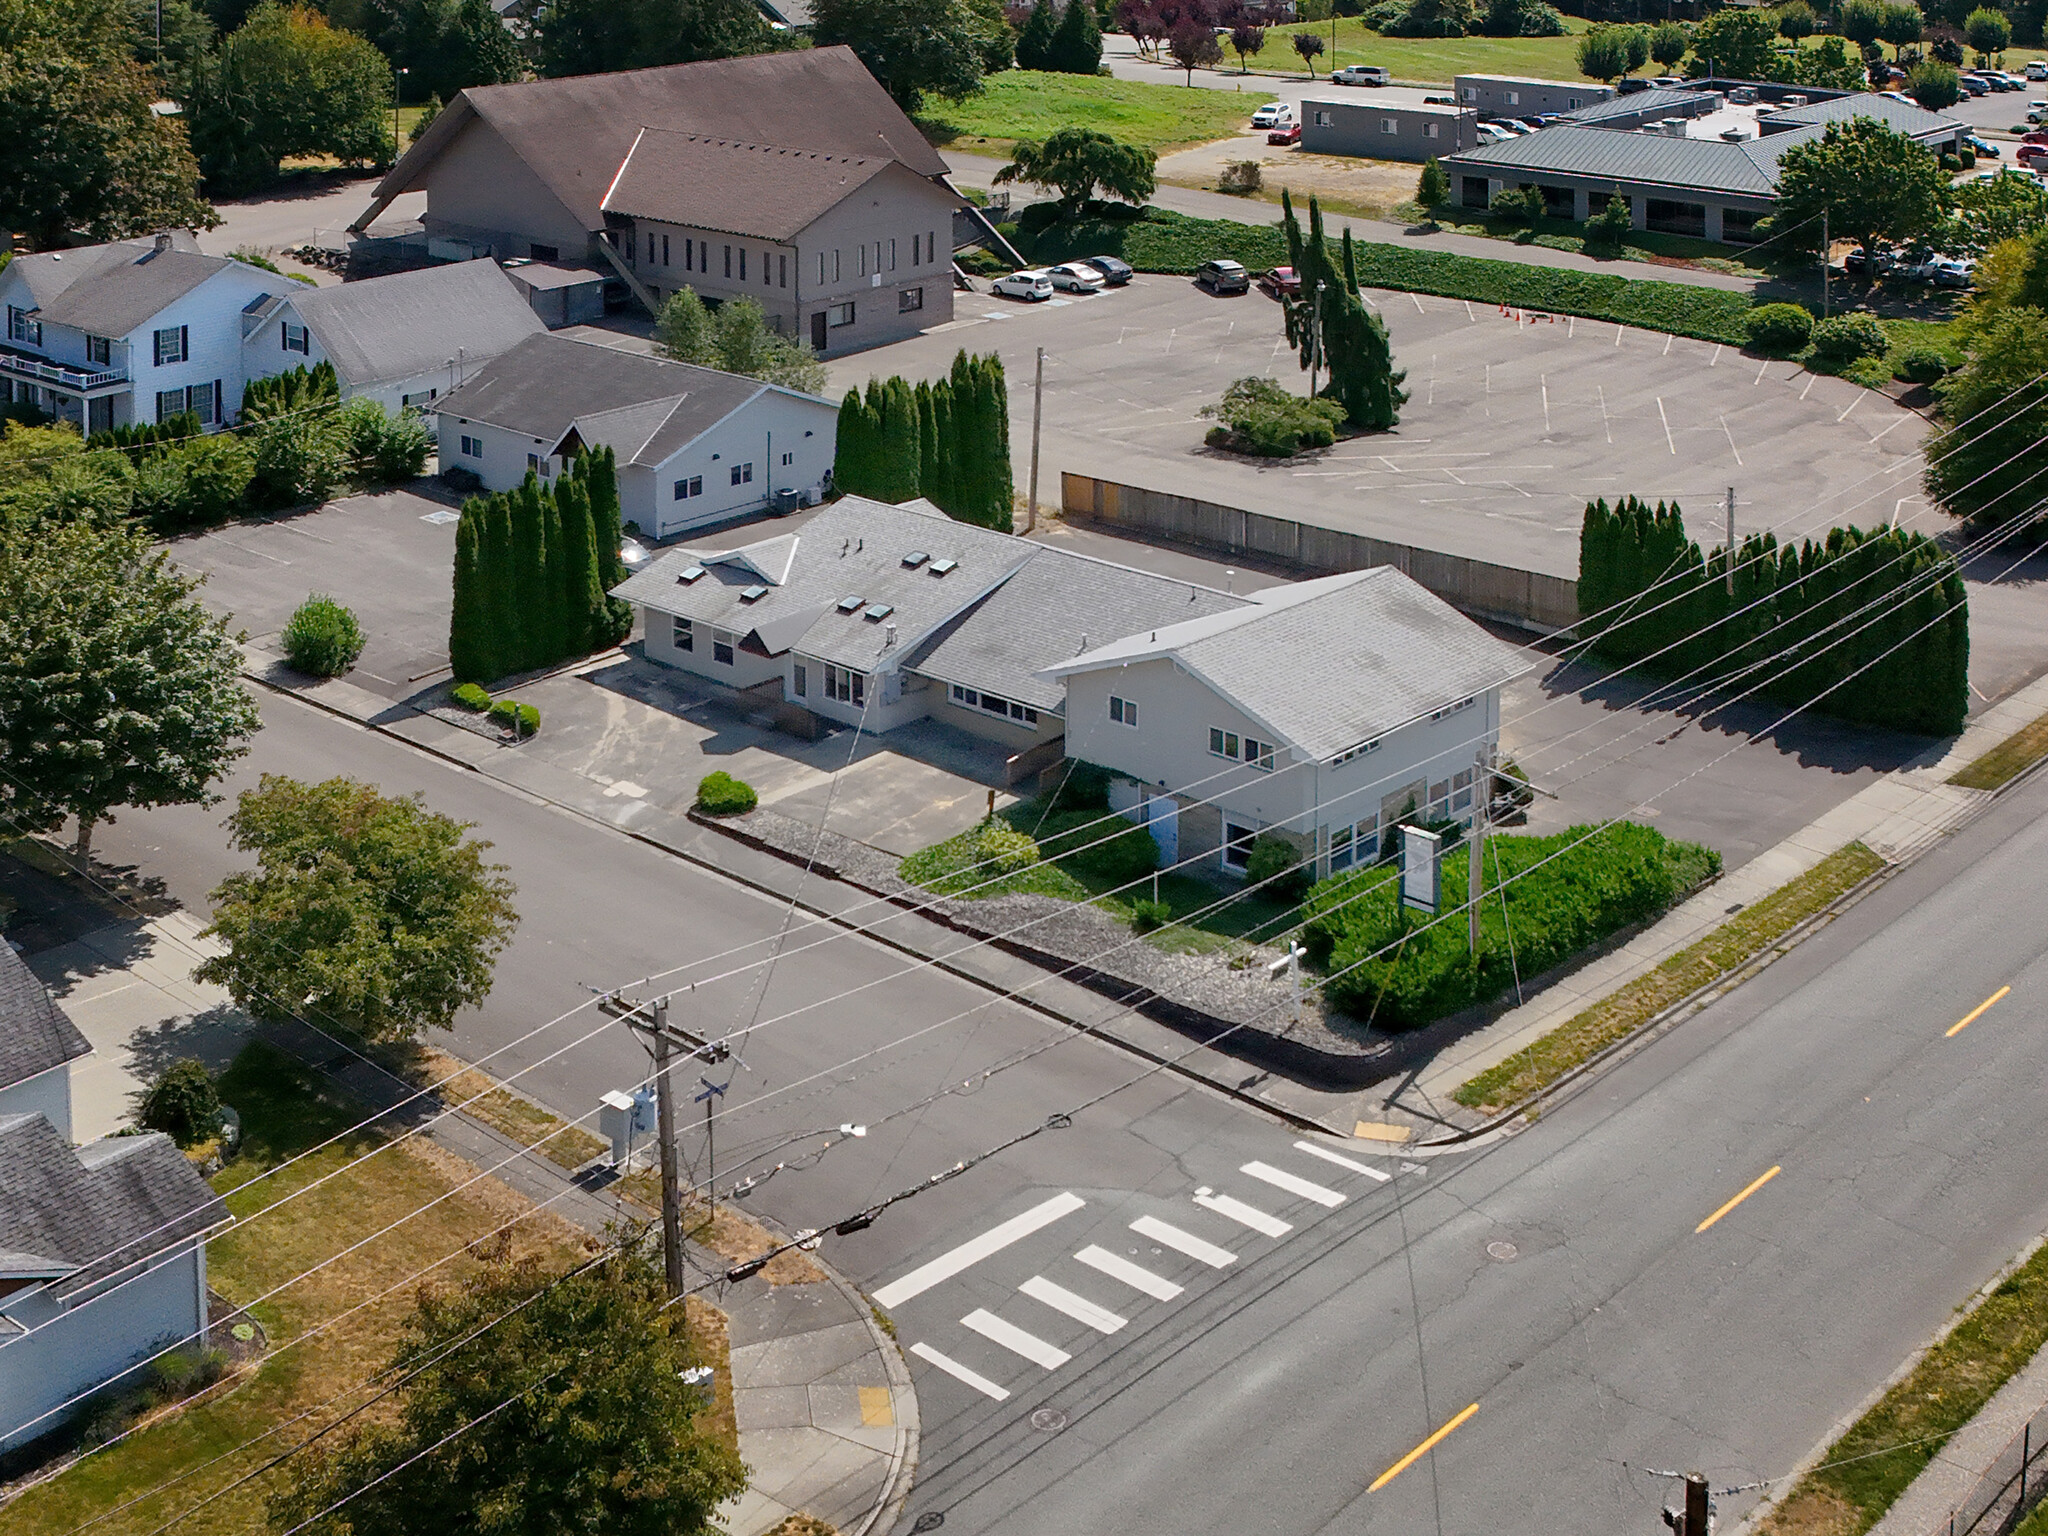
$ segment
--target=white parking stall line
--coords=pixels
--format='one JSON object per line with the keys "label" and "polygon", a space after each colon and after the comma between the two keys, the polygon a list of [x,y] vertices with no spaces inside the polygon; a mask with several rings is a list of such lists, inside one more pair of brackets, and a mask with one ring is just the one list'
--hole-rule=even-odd
{"label": "white parking stall line", "polygon": [[1291,1224],[1227,1195],[1218,1195],[1205,1187],[1196,1191],[1193,1197],[1194,1203],[1269,1237],[1278,1239],[1293,1229]]}
{"label": "white parking stall line", "polygon": [[1260,1161],[1255,1161],[1242,1166],[1240,1172],[1327,1208],[1333,1208],[1344,1203],[1346,1197],[1337,1192]]}
{"label": "white parking stall line", "polygon": [[1103,1334],[1112,1334],[1127,1325],[1127,1319],[1107,1310],[1043,1277],[1035,1275],[1019,1286],[1020,1292],[1066,1315]]}
{"label": "white parking stall line", "polygon": [[1411,291],[1409,295],[1413,301],[1419,313],[1426,313],[1425,309],[1417,295]]}
{"label": "white parking stall line", "polygon": [[1818,380],[1819,374],[1809,374],[1805,385],[1802,389],[1798,398],[1803,401]]}
{"label": "white parking stall line", "polygon": [[1010,1394],[1007,1390],[926,1344],[919,1342],[910,1345],[910,1352],[985,1395],[996,1401],[1006,1400]]}
{"label": "white parking stall line", "polygon": [[1664,431],[1667,438],[1667,445],[1672,455],[1675,456],[1675,442],[1672,436],[1665,407],[1661,397],[1655,397]]}
{"label": "white parking stall line", "polygon": [[1761,383],[1769,364],[1769,359],[1767,359],[1760,365],[1757,376],[1753,381],[1753,387]]}
{"label": "white parking stall line", "polygon": [[1837,418],[1838,423],[1845,420],[1869,391],[1865,390],[1859,392]]}
{"label": "white parking stall line", "polygon": [[995,1253],[1084,1206],[1086,1202],[1069,1192],[1064,1192],[944,1254],[874,1292],[874,1301],[888,1309],[910,1300]]}
{"label": "white parking stall line", "polygon": [[1091,1245],[1074,1254],[1076,1260],[1142,1293],[1162,1301],[1170,1301],[1182,1293],[1183,1287],[1156,1275],[1131,1262],[1096,1245]]}
{"label": "white parking stall line", "polygon": [[1902,416],[1889,425],[1874,433],[1870,439],[1873,443],[1879,440],[1897,427],[1914,418],[1907,416]]}
{"label": "white parking stall line", "polygon": [[1727,422],[1725,414],[1721,414],[1720,419],[1732,453],[1738,466],[1742,467],[1743,461]]}
{"label": "white parking stall line", "polygon": [[1303,1140],[1298,1140],[1293,1143],[1294,1148],[1366,1176],[1380,1182],[1390,1182],[1391,1175],[1349,1158],[1314,1143]]}
{"label": "white parking stall line", "polygon": [[1147,1216],[1130,1222],[1130,1230],[1214,1268],[1222,1268],[1236,1261],[1236,1255],[1156,1218]]}
{"label": "white parking stall line", "polygon": [[1057,1369],[1071,1358],[1068,1353],[983,1309],[977,1309],[961,1319],[962,1325],[980,1334],[995,1343],[1048,1370]]}

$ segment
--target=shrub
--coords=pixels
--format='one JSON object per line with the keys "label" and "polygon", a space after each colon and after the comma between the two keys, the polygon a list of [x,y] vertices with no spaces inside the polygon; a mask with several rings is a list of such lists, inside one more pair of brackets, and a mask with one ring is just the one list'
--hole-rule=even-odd
{"label": "shrub", "polygon": [[1217,192],[1237,195],[1250,195],[1259,192],[1263,185],[1262,167],[1257,160],[1236,160],[1225,163],[1218,175]]}
{"label": "shrub", "polygon": [[393,417],[374,399],[359,397],[345,405],[342,415],[350,459],[358,472],[383,483],[395,483],[418,477],[434,447],[434,437],[417,411],[403,410]]}
{"label": "shrub", "polygon": [[233,433],[221,433],[198,438],[167,453],[163,459],[180,477],[173,515],[186,526],[226,521],[240,510],[256,470],[255,456],[247,443]]}
{"label": "shrub", "polygon": [[1172,921],[1172,908],[1166,901],[1148,899],[1134,901],[1131,910],[1131,926],[1135,932],[1142,934],[1154,931]]}
{"label": "shrub", "polygon": [[1629,202],[1625,197],[1615,196],[1609,198],[1600,211],[1592,216],[1585,225],[1585,238],[1588,243],[1601,248],[1618,248],[1633,230],[1633,219]]}
{"label": "shrub", "polygon": [[312,504],[326,500],[343,476],[345,448],[331,415],[296,415],[264,420],[254,431],[254,475],[250,489],[251,500],[264,508],[283,508]]}
{"label": "shrub", "polygon": [[1064,763],[1050,810],[1056,811],[1107,809],[1110,771],[1096,764],[1071,758]]}
{"label": "shrub", "polygon": [[536,733],[541,722],[537,706],[522,704],[508,698],[499,698],[489,705],[488,716],[493,722],[513,732],[516,738],[523,739]]}
{"label": "shrub", "polygon": [[483,713],[489,710],[493,702],[488,692],[478,684],[471,682],[458,685],[451,692],[451,699],[457,706],[474,713]]}
{"label": "shrub", "polygon": [[466,467],[456,465],[441,467],[440,477],[452,490],[466,497],[483,490],[483,483],[480,476]]}
{"label": "shrub", "polygon": [[700,782],[696,797],[696,808],[707,815],[722,816],[743,814],[752,811],[758,803],[757,794],[751,786],[719,769],[705,776]]}
{"label": "shrub", "polygon": [[1036,840],[998,820],[990,820],[982,825],[974,840],[975,876],[981,879],[995,878],[1020,872],[1040,861],[1040,850]]}
{"label": "shrub", "polygon": [[175,1061],[142,1096],[138,1106],[138,1123],[146,1129],[167,1133],[182,1148],[210,1140],[218,1131],[220,1104],[213,1077],[202,1062],[188,1058]]}
{"label": "shrub", "polygon": [[1265,894],[1275,901],[1292,902],[1300,899],[1308,891],[1312,872],[1302,862],[1300,853],[1290,839],[1267,832],[1255,839],[1246,868],[1246,880],[1249,885],[1260,887]]}
{"label": "shrub", "polygon": [[1937,348],[1924,346],[1908,348],[1901,356],[1894,370],[1899,379],[1916,384],[1932,384],[1945,377],[1949,370],[1947,360]]}
{"label": "shrub", "polygon": [[1546,207],[1541,189],[1532,186],[1519,188],[1505,188],[1494,195],[1489,210],[1496,216],[1515,222],[1533,222],[1544,215]]}
{"label": "shrub", "polygon": [[1292,395],[1271,379],[1253,375],[1233,382],[1217,404],[1203,407],[1201,414],[1221,421],[1206,439],[1214,446],[1271,457],[1287,457],[1308,448],[1331,446],[1345,414],[1342,406],[1330,400],[1308,400]]}
{"label": "shrub", "polygon": [[1790,354],[1804,349],[1812,339],[1815,321],[1811,313],[1801,304],[1780,302],[1762,305],[1751,311],[1745,321],[1749,343],[1762,351],[1780,354]]}
{"label": "shrub", "polygon": [[1159,867],[1158,845],[1148,829],[1131,824],[1103,809],[1077,811],[1049,821],[1050,832],[1042,832],[1039,841],[1040,857],[1065,863],[1117,888],[1141,880]]}
{"label": "shrub", "polygon": [[352,669],[366,641],[353,611],[324,595],[314,593],[298,608],[280,636],[287,662],[294,670],[314,677],[338,677]]}
{"label": "shrub", "polygon": [[1889,338],[1875,317],[1865,313],[1853,313],[1833,317],[1815,324],[1812,331],[1812,343],[1815,354],[1824,361],[1840,366],[1865,357],[1882,357],[1889,349]]}

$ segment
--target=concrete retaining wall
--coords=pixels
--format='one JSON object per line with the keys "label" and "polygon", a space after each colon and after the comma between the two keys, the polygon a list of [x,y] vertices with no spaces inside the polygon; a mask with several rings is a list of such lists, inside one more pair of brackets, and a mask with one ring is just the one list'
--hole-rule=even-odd
{"label": "concrete retaining wall", "polygon": [[1131,535],[1238,556],[1248,556],[1312,574],[1330,574],[1391,564],[1462,612],[1544,633],[1568,629],[1579,621],[1575,582],[1566,579],[1081,475],[1062,474],[1062,514],[1072,520],[1098,523]]}

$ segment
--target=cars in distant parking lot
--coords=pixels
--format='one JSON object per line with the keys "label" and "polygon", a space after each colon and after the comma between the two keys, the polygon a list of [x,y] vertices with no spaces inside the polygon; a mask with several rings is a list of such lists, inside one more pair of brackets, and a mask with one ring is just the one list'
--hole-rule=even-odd
{"label": "cars in distant parking lot", "polygon": [[1053,298],[1054,288],[1048,273],[1042,269],[1025,269],[997,278],[992,286],[996,295],[1034,301]]}
{"label": "cars in distant parking lot", "polygon": [[2025,78],[2030,81],[2037,81],[2048,80],[2048,61],[2040,60],[2029,61],[2025,68]]}
{"label": "cars in distant parking lot", "polygon": [[1422,105],[1433,105],[1456,106],[1455,98],[1447,95],[1425,95],[1422,100]]}
{"label": "cars in distant parking lot", "polygon": [[1299,295],[1302,280],[1292,266],[1277,266],[1259,275],[1259,284],[1278,297]]}
{"label": "cars in distant parking lot", "polygon": [[1999,146],[1976,136],[1965,136],[1964,143],[1980,158],[2000,158],[2002,153]]}
{"label": "cars in distant parking lot", "polygon": [[1299,143],[1302,136],[1302,126],[1298,123],[1290,123],[1270,129],[1267,134],[1267,144],[1272,145],[1287,145]]}
{"label": "cars in distant parking lot", "polygon": [[1108,254],[1083,258],[1086,264],[1096,269],[1103,277],[1108,286],[1123,286],[1132,279],[1134,269],[1120,258]]}
{"label": "cars in distant parking lot", "polygon": [[1107,284],[1103,274],[1085,262],[1076,261],[1054,265],[1046,269],[1046,275],[1054,288],[1064,291],[1086,293],[1100,292]]}
{"label": "cars in distant parking lot", "polygon": [[1390,71],[1382,66],[1359,65],[1346,65],[1332,72],[1330,79],[1332,83],[1351,86],[1384,87],[1391,83]]}
{"label": "cars in distant parking lot", "polygon": [[1251,284],[1250,274],[1242,264],[1230,258],[1216,258],[1203,262],[1194,275],[1194,283],[1217,295],[1248,292]]}
{"label": "cars in distant parking lot", "polygon": [[1269,129],[1293,122],[1295,118],[1293,106],[1284,102],[1270,102],[1256,109],[1251,120],[1251,128],[1256,129]]}

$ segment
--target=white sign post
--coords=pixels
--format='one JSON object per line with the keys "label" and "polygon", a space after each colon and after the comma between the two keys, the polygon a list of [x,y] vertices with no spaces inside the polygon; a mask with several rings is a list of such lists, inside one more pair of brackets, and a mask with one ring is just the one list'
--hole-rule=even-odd
{"label": "white sign post", "polygon": [[1435,914],[1440,907],[1440,865],[1441,835],[1405,823],[1401,828],[1402,844],[1401,895],[1404,908]]}

